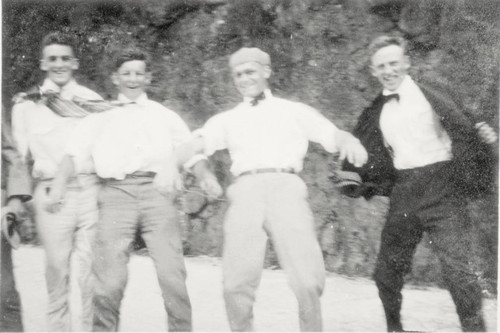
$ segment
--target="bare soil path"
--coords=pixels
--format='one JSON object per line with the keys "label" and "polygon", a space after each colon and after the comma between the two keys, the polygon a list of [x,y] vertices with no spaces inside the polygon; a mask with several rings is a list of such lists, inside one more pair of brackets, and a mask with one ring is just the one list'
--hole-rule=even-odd
{"label": "bare soil path", "polygon": [[[381,332],[385,330],[385,321],[375,285],[372,280],[357,278],[353,279],[330,273],[327,278],[325,292],[322,298],[324,330],[332,332]],[[149,332],[166,331],[166,315],[163,307],[161,295],[152,261],[149,257],[133,255],[129,264],[129,280],[121,310],[121,331],[136,332]],[[211,332],[229,331],[229,327],[226,319],[222,294],[222,281],[220,259],[207,257],[186,257],[188,276],[187,282],[193,308],[194,331]],[[460,332],[459,322],[450,295],[446,290],[435,288],[418,288],[409,286],[404,289],[404,301],[402,314],[405,329],[412,330],[438,332]],[[298,331],[297,307],[295,299],[287,284],[285,274],[280,270],[265,270],[258,292],[255,307],[255,325],[257,331],[284,332]],[[24,308],[24,323],[26,331],[46,331],[45,317],[47,297],[44,274],[44,255],[42,249],[37,247],[24,247],[14,252],[15,273]],[[484,299],[484,312],[488,331],[497,332],[497,299]],[[78,318],[80,310],[76,291],[72,296],[72,303],[75,323],[74,330],[79,331]],[[76,280],[72,280],[74,287],[78,290]]]}

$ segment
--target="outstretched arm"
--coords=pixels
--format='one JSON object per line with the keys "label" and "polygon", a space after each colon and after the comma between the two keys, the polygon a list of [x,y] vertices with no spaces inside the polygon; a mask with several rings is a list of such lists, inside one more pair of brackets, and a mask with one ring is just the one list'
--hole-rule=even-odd
{"label": "outstretched arm", "polygon": [[202,160],[197,163],[191,168],[192,171],[199,183],[200,187],[208,196],[210,201],[217,198],[222,195],[223,191],[216,177],[212,171],[209,164],[207,160]]}
{"label": "outstretched arm", "polygon": [[366,150],[357,138],[350,133],[339,129],[336,133],[335,137],[340,155],[339,156],[339,160],[342,161],[346,159],[350,163],[357,167],[361,167],[367,162],[368,158],[368,154]]}
{"label": "outstretched arm", "polygon": [[214,199],[221,196],[223,191],[211,169],[209,163],[206,159],[198,160],[193,166],[187,165],[194,156],[204,152],[204,138],[201,136],[194,136],[191,141],[177,147],[175,152],[178,168],[185,167],[189,168],[195,176],[202,190],[212,199]]}
{"label": "outstretched arm", "polygon": [[175,152],[175,157],[178,168],[182,168],[191,158],[198,154],[202,154],[204,150],[204,138],[201,136],[194,136],[191,140],[176,147]]}

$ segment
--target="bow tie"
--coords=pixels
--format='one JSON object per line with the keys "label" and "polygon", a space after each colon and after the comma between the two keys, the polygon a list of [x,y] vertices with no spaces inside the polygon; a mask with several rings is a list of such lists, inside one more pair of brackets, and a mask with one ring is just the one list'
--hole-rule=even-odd
{"label": "bow tie", "polygon": [[384,95],[382,96],[382,100],[384,104],[388,102],[393,99],[394,99],[399,102],[400,97],[398,93],[392,93],[394,94]]}
{"label": "bow tie", "polygon": [[265,92],[261,92],[260,94],[256,96],[250,101],[250,105],[252,106],[256,106],[259,102],[260,101],[265,99],[266,97],[264,93]]}

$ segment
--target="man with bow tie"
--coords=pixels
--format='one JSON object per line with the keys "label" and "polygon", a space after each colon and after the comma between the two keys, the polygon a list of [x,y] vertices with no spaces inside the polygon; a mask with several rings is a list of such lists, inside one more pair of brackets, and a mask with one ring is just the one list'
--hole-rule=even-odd
{"label": "man with bow tie", "polygon": [[369,155],[368,162],[360,168],[346,162],[343,170],[358,172],[366,190],[355,192],[368,198],[374,195],[385,195],[390,197],[390,206],[383,232],[374,276],[385,312],[388,331],[403,331],[400,315],[404,277],[411,270],[413,254],[425,231],[429,234],[431,246],[440,260],[444,279],[455,303],[463,331],[486,331],[481,311],[481,290],[470,265],[471,245],[471,224],[467,217],[465,197],[478,195],[487,190],[493,181],[493,158],[489,144],[496,142],[496,135],[492,128],[483,123],[476,124],[463,114],[457,105],[441,91],[431,86],[415,83],[408,74],[410,62],[405,52],[406,41],[398,37],[383,36],[374,40],[369,47],[372,73],[383,86],[383,91],[361,115],[353,133],[367,149]]}
{"label": "man with bow tie", "polygon": [[230,56],[229,64],[235,85],[243,97],[243,102],[232,109],[213,116],[201,129],[194,133],[194,141],[178,150],[179,165],[194,154],[201,152],[211,156],[217,150],[228,149],[232,160],[231,172],[237,180],[226,190],[230,205],[225,217],[224,230],[223,263],[224,297],[230,326],[233,331],[253,331],[253,307],[255,292],[260,280],[264,262],[266,243],[268,236],[272,241],[281,265],[287,274],[291,286],[298,300],[301,331],[321,331],[322,325],[320,298],[324,285],[325,274],[322,254],[316,237],[313,216],[307,201],[307,187],[298,175],[302,168],[309,141],[320,143],[330,153],[339,152],[341,157],[358,166],[364,165],[367,157],[366,152],[357,139],[349,133],[340,130],[317,111],[306,105],[275,97],[270,91],[268,81],[271,75],[271,64],[269,55],[258,48],[243,48]]}

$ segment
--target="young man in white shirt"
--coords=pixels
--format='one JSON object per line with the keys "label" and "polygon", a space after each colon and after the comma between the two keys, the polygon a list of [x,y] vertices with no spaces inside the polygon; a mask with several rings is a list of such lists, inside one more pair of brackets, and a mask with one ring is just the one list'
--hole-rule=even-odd
{"label": "young man in white shirt", "polygon": [[[46,256],[46,278],[48,293],[48,331],[71,331],[71,312],[69,307],[70,293],[70,258],[73,253],[78,257],[79,269],[79,281],[82,298],[82,324],[76,326],[85,331],[90,330],[92,313],[91,250],[93,244],[97,219],[97,196],[98,184],[95,175],[84,174],[73,175],[69,183],[65,202],[57,213],[48,212],[45,208],[54,178],[64,154],[64,147],[75,127],[83,118],[73,116],[70,109],[60,108],[55,112],[43,98],[34,101],[25,99],[14,105],[12,112],[12,122],[13,136],[20,154],[25,159],[29,157],[33,160],[33,176],[38,183],[33,195],[36,212],[36,220],[38,236],[44,248]],[[40,67],[45,73],[45,79],[41,87],[37,88],[37,94],[44,93],[56,94],[65,101],[79,98],[87,100],[103,100],[98,94],[89,89],[78,84],[72,76],[79,66],[78,60],[75,56],[72,36],[57,32],[48,35],[42,40]]]}
{"label": "young man in white shirt", "polygon": [[230,326],[233,331],[253,331],[253,304],[263,268],[267,238],[271,238],[281,265],[287,274],[292,289],[298,300],[300,327],[301,331],[322,331],[322,319],[320,297],[324,288],[325,272],[321,250],[316,236],[313,215],[307,200],[307,187],[298,174],[302,169],[309,141],[320,143],[330,153],[340,152],[340,156],[360,166],[367,160],[366,152],[357,139],[348,133],[340,130],[317,111],[307,105],[274,97],[269,88],[268,80],[271,75],[271,64],[269,55],[258,48],[242,48],[230,57],[229,64],[236,87],[243,97],[244,101],[231,110],[215,115],[197,132],[192,142],[178,149],[179,164],[195,153],[203,152],[208,156],[219,150],[228,149],[232,160],[231,172],[237,179],[227,190],[227,196],[231,202],[225,217],[224,230],[223,265],[224,297]]}
{"label": "young man in white shirt", "polygon": [[[174,205],[174,185],[179,180],[173,155],[175,147],[191,138],[191,134],[186,124],[176,113],[149,99],[145,91],[152,77],[148,69],[149,56],[139,48],[124,49],[116,59],[112,80],[119,90],[118,107],[86,118],[76,130],[66,149],[67,155],[61,167],[61,176],[56,181],[58,185],[52,198],[54,203],[64,196],[65,175],[71,174],[73,168],[96,173],[103,183],[99,195],[99,219],[94,256],[95,291],[93,331],[116,331],[119,327],[119,310],[127,280],[127,265],[135,236],[139,231],[154,262],[168,317],[168,331],[192,331],[191,306],[185,282],[186,274],[178,213]],[[190,160],[188,167],[193,165],[194,171],[203,184],[212,183],[212,191],[221,192],[214,175],[208,171],[206,160]],[[87,160],[92,160],[93,164],[87,164]]]}
{"label": "young man in white shirt", "polygon": [[385,312],[388,331],[403,331],[401,316],[403,277],[411,271],[413,256],[424,232],[428,233],[431,245],[440,260],[444,280],[455,303],[463,331],[486,331],[481,310],[481,290],[471,264],[471,226],[464,197],[478,195],[492,184],[494,162],[488,144],[496,142],[496,135],[490,126],[481,123],[475,125],[442,89],[414,82],[408,74],[410,61],[406,53],[406,41],[400,37],[382,36],[373,41],[370,47],[370,60],[372,73],[383,86],[383,91],[361,115],[353,133],[360,139],[369,153],[370,159],[362,168],[346,164],[344,169],[359,173],[363,182],[372,184],[370,194],[362,193],[366,197],[377,194],[390,196],[390,206],[386,223],[383,228],[379,253],[374,276]]}

